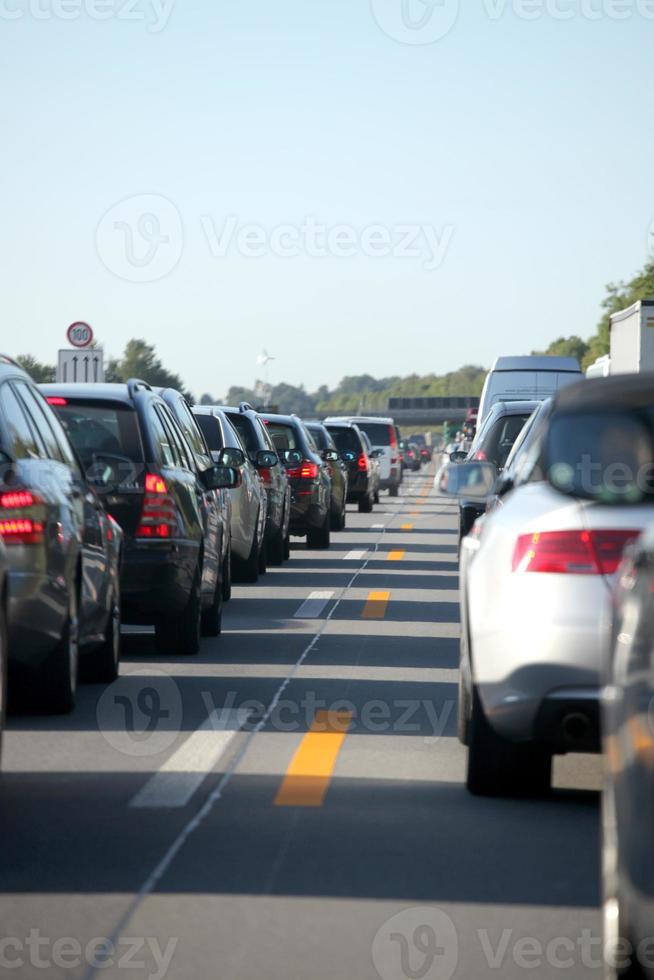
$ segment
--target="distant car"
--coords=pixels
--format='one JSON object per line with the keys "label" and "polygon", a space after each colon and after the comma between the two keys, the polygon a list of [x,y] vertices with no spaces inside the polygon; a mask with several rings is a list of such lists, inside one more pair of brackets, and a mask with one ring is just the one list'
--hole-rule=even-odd
{"label": "distant car", "polygon": [[346,525],[346,509],[349,474],[347,464],[342,458],[331,435],[322,423],[310,422],[305,424],[311,434],[318,449],[322,456],[327,462],[332,481],[331,498],[331,530],[342,530]]}
{"label": "distant car", "polygon": [[20,692],[23,705],[53,714],[72,711],[76,696],[80,655],[90,680],[112,680],[117,676],[120,647],[120,599],[118,578],[122,535],[108,516],[97,493],[87,483],[63,429],[28,375],[9,358],[0,356],[0,534],[9,571],[4,582],[7,608],[10,696]]}
{"label": "distant car", "polygon": [[[603,817],[604,939],[609,956],[609,977],[653,977],[652,960],[638,962],[637,950],[650,948],[654,913],[654,734],[654,525],[650,524],[642,537],[629,548],[618,574],[614,598],[610,651],[602,689],[603,740],[606,763],[604,768]],[[630,967],[625,961],[624,943],[633,951]],[[612,968],[617,956],[625,964],[621,971]]]}
{"label": "distant car", "polygon": [[513,357],[497,357],[485,380],[478,411],[478,427],[482,425],[495,402],[523,401],[541,401],[552,396],[566,385],[579,381],[583,377],[579,363],[575,358],[537,355]]}
{"label": "distant car", "polygon": [[405,467],[401,448],[402,438],[401,432],[399,427],[396,425],[394,426],[398,450],[398,455],[400,466],[400,483],[402,482],[404,475],[404,471]]}
{"label": "distant car", "polygon": [[[584,381],[557,392],[550,412],[539,423],[530,452],[515,484],[506,486],[501,506],[484,515],[462,543],[460,568],[461,626],[460,738],[468,747],[467,785],[471,792],[481,795],[537,795],[549,790],[553,754],[599,751],[599,694],[606,627],[611,615],[611,591],[624,547],[650,523],[652,512],[651,476],[654,464],[653,377],[646,374]],[[471,486],[487,470],[495,477],[493,465],[475,460],[447,467],[440,476],[452,493],[458,488],[469,496]]]}
{"label": "distant car", "polygon": [[395,424],[392,418],[384,418],[360,416],[344,417],[333,416],[325,419],[325,425],[344,421],[356,424],[361,432],[365,433],[369,440],[373,450],[380,450],[374,454],[379,461],[380,475],[380,489],[388,489],[391,497],[398,496],[401,479],[401,465]]}
{"label": "distant car", "polygon": [[309,548],[326,549],[330,544],[332,483],[330,457],[323,457],[304,423],[295,415],[284,415],[262,414],[262,418],[276,451],[285,464],[291,487],[290,534],[305,537]]}
{"label": "distant car", "polygon": [[261,552],[259,570],[265,572],[268,555],[272,564],[277,564],[290,554],[289,532],[291,511],[291,488],[285,468],[279,464],[275,448],[258,413],[247,402],[242,402],[238,408],[220,406],[238,433],[252,462],[259,470],[267,495],[267,504],[265,542]]}
{"label": "distant car", "polygon": [[107,508],[124,531],[121,589],[124,620],[131,623],[154,625],[157,650],[166,655],[192,655],[198,653],[201,633],[212,637],[220,633],[223,601],[221,528],[214,490],[230,488],[236,481],[236,472],[213,464],[200,472],[193,452],[168,405],[147,383],[133,378],[126,384],[43,384],[42,390],[57,412],[90,479],[102,487]]}
{"label": "distant car", "polygon": [[[214,465],[207,443],[195,417],[183,394],[175,389],[155,388],[172,412],[192,452],[199,477]],[[203,495],[205,511],[205,518],[207,522],[217,519],[219,526],[218,532],[221,544],[219,559],[221,573],[223,599],[228,601],[231,596],[231,491],[227,489],[216,489],[211,500],[211,492]]]}
{"label": "distant car", "polygon": [[349,468],[348,501],[357,503],[359,511],[365,513],[371,512],[379,491],[379,468],[367,438],[354,422],[324,422],[325,426],[332,437],[337,448]]}
{"label": "distant car", "polygon": [[[497,402],[490,411],[469,450],[468,458],[487,461],[495,466],[498,474],[502,472],[511,451],[523,428],[534,411],[539,407],[540,403],[534,401],[517,402]],[[485,510],[485,504],[479,501],[462,499],[459,502],[459,537],[463,537],[469,533],[475,521]]]}
{"label": "distant car", "polygon": [[422,463],[420,449],[417,443],[413,442],[409,442],[407,455],[409,462],[409,467],[412,471],[416,472],[420,470]]}
{"label": "distant car", "polygon": [[[259,471],[251,461],[237,432],[225,414],[218,407],[198,405],[193,410],[211,453],[214,462],[232,467],[239,473],[238,485],[229,491],[231,499],[231,529],[232,559],[235,575],[246,582],[256,582],[259,575],[259,556],[263,546],[266,522],[267,496]],[[272,564],[281,564],[285,555],[275,551],[269,555]]]}

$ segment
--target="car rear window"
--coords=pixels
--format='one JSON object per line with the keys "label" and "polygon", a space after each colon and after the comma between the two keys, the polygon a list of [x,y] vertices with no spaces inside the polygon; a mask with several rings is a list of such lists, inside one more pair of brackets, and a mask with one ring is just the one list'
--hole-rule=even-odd
{"label": "car rear window", "polygon": [[302,451],[303,449],[298,435],[292,425],[264,420],[268,432],[276,451],[280,452],[297,449]]}
{"label": "car rear window", "polygon": [[477,451],[483,451],[487,459],[499,467],[504,466],[516,440],[531,415],[527,414],[501,416],[488,431],[485,437],[480,443]]}
{"label": "car rear window", "polygon": [[384,447],[388,447],[392,445],[394,433],[393,427],[387,424],[379,423],[359,423],[358,421],[357,425],[359,429],[365,432],[373,446]]}
{"label": "car rear window", "polygon": [[352,452],[359,454],[362,449],[359,437],[354,429],[347,427],[331,427],[327,426],[328,430],[332,437],[339,452]]}
{"label": "car rear window", "polygon": [[69,399],[68,404],[54,406],[55,410],[65,429],[72,444],[86,469],[92,465],[95,454],[101,453],[126,457],[134,462],[143,462],[144,454],[135,410],[128,406],[102,402],[71,402]]}

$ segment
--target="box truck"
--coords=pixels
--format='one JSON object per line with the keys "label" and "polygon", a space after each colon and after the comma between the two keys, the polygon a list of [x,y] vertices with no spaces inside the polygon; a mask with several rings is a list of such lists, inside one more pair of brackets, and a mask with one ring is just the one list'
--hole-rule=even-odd
{"label": "box truck", "polygon": [[636,302],[628,308],[611,316],[610,341],[610,374],[638,373],[646,371],[654,371],[654,299],[647,299]]}

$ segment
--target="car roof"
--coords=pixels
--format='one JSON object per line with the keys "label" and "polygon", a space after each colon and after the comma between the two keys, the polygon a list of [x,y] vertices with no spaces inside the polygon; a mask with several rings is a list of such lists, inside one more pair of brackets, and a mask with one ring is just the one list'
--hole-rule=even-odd
{"label": "car roof", "polygon": [[530,414],[542,404],[542,400],[526,400],[522,401],[503,401],[495,402],[489,412],[489,416],[518,415],[527,413]]}
{"label": "car roof", "polygon": [[301,421],[297,415],[293,414],[286,415],[273,413],[260,413],[262,418],[271,422],[276,422],[288,424],[300,423]]}
{"label": "car roof", "polygon": [[352,416],[330,416],[325,419],[325,423],[330,422],[328,423],[343,421],[347,421],[355,423],[377,423],[382,424],[395,425],[393,418],[389,417],[356,415]]}
{"label": "car roof", "polygon": [[638,374],[615,375],[601,378],[585,379],[560,389],[553,398],[554,410],[568,410],[594,408],[647,408],[654,407],[654,372],[646,372]]}
{"label": "car roof", "polygon": [[545,355],[531,355],[533,356],[497,357],[490,371],[535,371],[580,373],[581,369],[578,360],[573,357],[565,357]]}
{"label": "car roof", "polygon": [[71,400],[80,399],[93,400],[120,401],[128,404],[132,404],[132,397],[126,383],[70,383],[66,384],[46,383],[38,386],[45,395],[57,395]]}

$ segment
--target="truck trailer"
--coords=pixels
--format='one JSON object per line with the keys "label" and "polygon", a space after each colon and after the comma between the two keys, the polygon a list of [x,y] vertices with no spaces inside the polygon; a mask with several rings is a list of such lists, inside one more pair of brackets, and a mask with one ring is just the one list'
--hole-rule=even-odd
{"label": "truck trailer", "polygon": [[647,299],[636,302],[626,309],[611,316],[610,341],[610,374],[640,373],[646,371],[654,371],[654,299]]}

